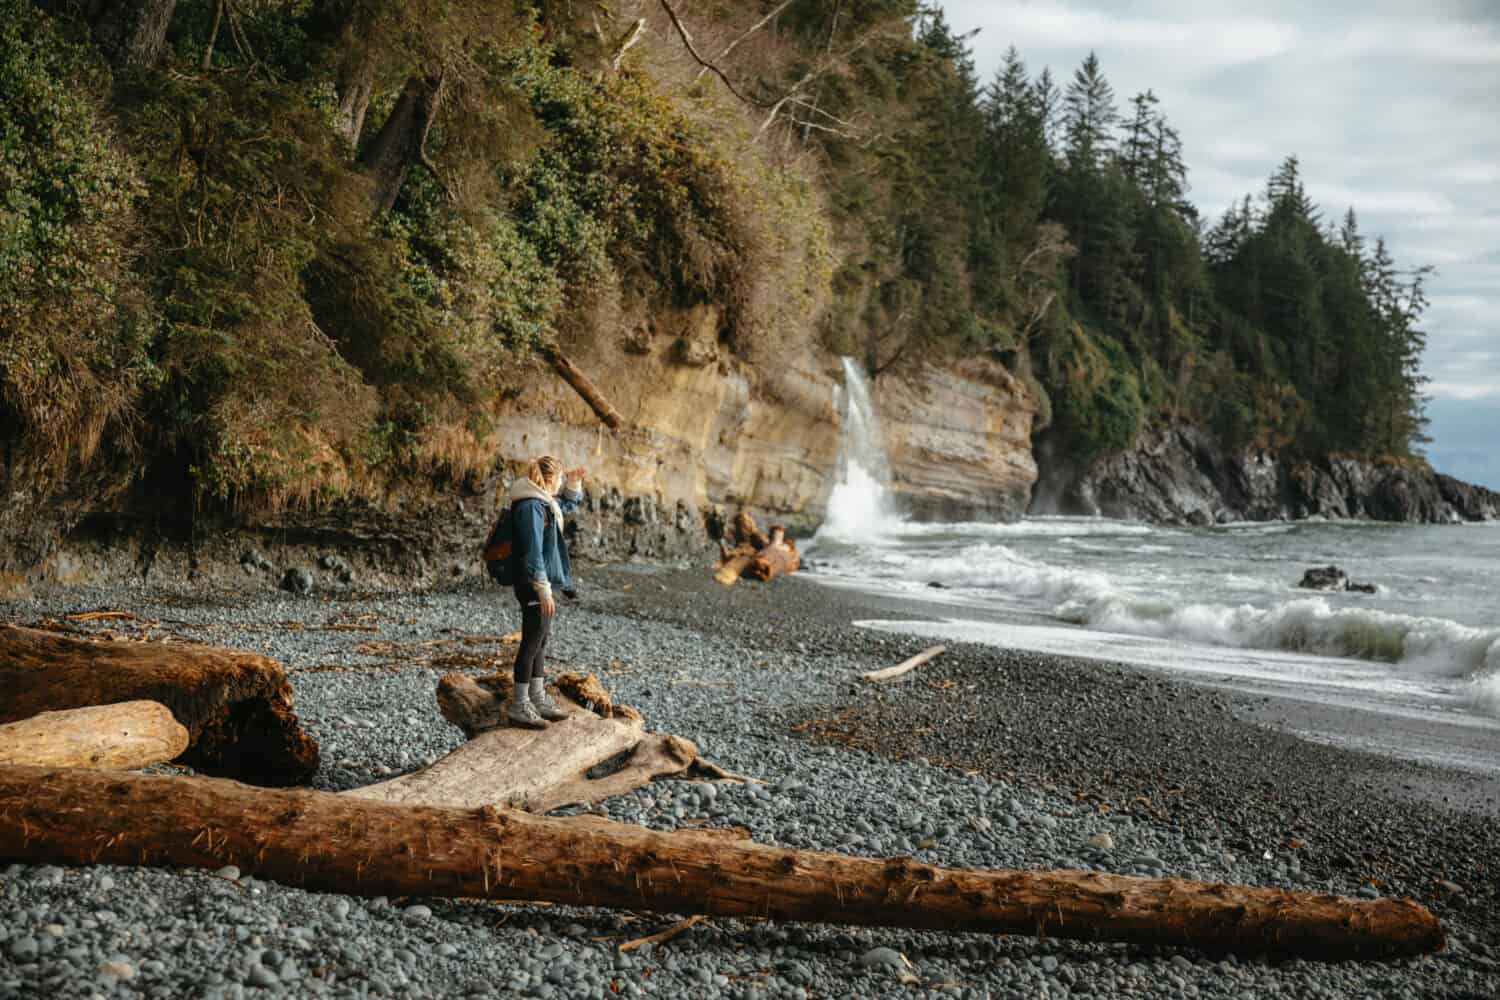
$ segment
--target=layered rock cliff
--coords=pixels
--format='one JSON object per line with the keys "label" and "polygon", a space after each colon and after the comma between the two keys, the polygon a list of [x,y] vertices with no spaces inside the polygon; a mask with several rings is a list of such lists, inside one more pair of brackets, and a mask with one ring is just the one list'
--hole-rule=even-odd
{"label": "layered rock cliff", "polygon": [[1042,471],[1031,505],[1031,513],[1118,517],[1165,523],[1211,524],[1231,521],[1322,518],[1435,523],[1500,519],[1500,494],[1441,475],[1424,466],[1332,456],[1316,460],[1293,460],[1255,449],[1230,454],[1203,431],[1185,426],[1144,434],[1132,449],[1100,459],[1083,467],[1051,452],[1045,441],[1039,448]]}
{"label": "layered rock cliff", "polygon": [[874,395],[892,473],[892,490],[901,508],[921,520],[1014,520],[1025,513],[1037,475],[1030,439],[1038,404],[1021,383],[996,361],[972,357],[945,369],[926,364],[911,374],[885,374],[876,380]]}
{"label": "layered rock cliff", "polygon": [[[715,306],[660,311],[646,324],[617,337],[595,336],[565,349],[625,420],[619,431],[608,430],[579,395],[540,359],[524,362],[491,412],[496,450],[493,472],[481,481],[404,483],[392,487],[381,503],[333,504],[317,509],[193,518],[152,496],[138,495],[109,503],[73,503],[9,553],[7,569],[21,577],[81,581],[129,578],[199,579],[276,586],[289,570],[307,570],[319,588],[443,581],[481,572],[475,551],[496,511],[496,496],[532,455],[550,453],[589,470],[586,502],[568,526],[573,551],[583,558],[703,559],[726,522],[741,507],[804,538],[820,523],[840,468],[841,426],[836,390],[843,378],[838,359],[805,348],[754,369],[719,348],[720,317]],[[917,517],[939,519],[1010,519],[1024,514],[1036,473],[1029,442],[1036,402],[998,362],[970,358],[947,366],[931,364],[877,378],[872,392],[881,417],[898,502]]]}

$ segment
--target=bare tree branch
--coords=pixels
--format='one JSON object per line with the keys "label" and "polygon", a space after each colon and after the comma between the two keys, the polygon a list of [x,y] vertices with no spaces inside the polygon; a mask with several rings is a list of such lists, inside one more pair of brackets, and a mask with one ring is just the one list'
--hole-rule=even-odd
{"label": "bare tree branch", "polygon": [[627,31],[618,44],[611,61],[611,72],[618,72],[625,53],[638,42],[642,35],[647,22],[645,18],[640,18],[635,23],[633,27]]}
{"label": "bare tree branch", "polygon": [[211,67],[212,57],[224,10],[225,0],[216,0],[214,17],[207,44],[201,62],[202,71],[208,71]]}
{"label": "bare tree branch", "polygon": [[[707,61],[699,54],[688,32],[668,0],[660,0],[661,5],[666,11],[673,25],[682,39],[688,51],[701,66],[717,75],[733,95],[749,105],[763,108],[768,107],[765,103],[751,98],[742,93],[719,67]],[[775,105],[778,109],[785,99]]]}
{"label": "bare tree branch", "polygon": [[[730,43],[716,56],[716,60],[721,60],[731,53],[738,45],[767,24],[794,2],[796,0],[786,0]],[[695,83],[710,69],[705,65],[694,78]]]}

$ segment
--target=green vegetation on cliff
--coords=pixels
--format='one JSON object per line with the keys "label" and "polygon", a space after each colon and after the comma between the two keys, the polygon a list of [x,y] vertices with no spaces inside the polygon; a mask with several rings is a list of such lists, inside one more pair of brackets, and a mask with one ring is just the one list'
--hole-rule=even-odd
{"label": "green vegetation on cliff", "polygon": [[493,462],[491,406],[522,378],[543,377],[528,359],[540,344],[626,338],[658,308],[716,305],[724,350],[765,372],[798,339],[862,357],[872,370],[980,350],[995,353],[1034,389],[1051,433],[1078,455],[1124,447],[1152,421],[1185,420],[1213,426],[1228,443],[1405,456],[1420,439],[1421,276],[1401,277],[1380,243],[1367,247],[1351,213],[1336,231],[1322,226],[1290,158],[1265,191],[1206,230],[1189,204],[1179,141],[1148,92],[1122,122],[1101,68],[1090,59],[1065,90],[1013,60],[981,88],[961,39],[916,0],[760,1],[747,4],[314,0],[0,0],[0,475],[44,487],[89,466],[115,469],[108,484],[179,488],[189,500],[258,506],[379,492],[400,478],[479,474]]}

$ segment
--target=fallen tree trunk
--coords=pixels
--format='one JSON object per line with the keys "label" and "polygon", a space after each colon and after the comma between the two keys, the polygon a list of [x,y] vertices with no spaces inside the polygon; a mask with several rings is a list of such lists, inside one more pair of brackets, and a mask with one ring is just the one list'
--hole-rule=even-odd
{"label": "fallen tree trunk", "polygon": [[554,346],[544,345],[539,350],[553,368],[578,394],[590,407],[598,418],[612,430],[617,430],[624,423],[623,418],[591,380]]}
{"label": "fallen tree trunk", "polygon": [[[255,876],[312,889],[354,894],[481,897],[712,915],[1109,940],[1192,947],[1210,951],[1320,959],[1389,958],[1435,952],[1444,945],[1444,933],[1432,913],[1409,899],[1364,900],[1180,880],[1149,880],[1089,872],[972,871],[940,868],[903,858],[882,860],[768,846],[690,830],[661,832],[593,817],[554,818],[488,807],[473,810],[399,804],[307,790],[265,790],[222,780],[22,767],[0,768],[0,860],[30,863],[104,863],[216,869],[230,863]],[[108,802],[108,808],[78,808],[88,802]]]}
{"label": "fallen tree trunk", "polygon": [[341,793],[353,797],[399,803],[463,807],[504,806],[542,813],[567,805],[588,804],[627,792],[657,778],[677,776],[719,779],[733,777],[700,759],[695,744],[681,737],[647,732],[641,715],[632,708],[615,706],[594,677],[570,672],[556,678],[556,701],[573,712],[570,718],[539,731],[505,725],[503,711],[512,689],[511,677],[503,673],[477,679],[455,671],[440,679],[437,697],[442,714],[469,735],[469,742],[427,768],[388,781]]}
{"label": "fallen tree trunk", "polygon": [[735,532],[740,545],[747,545],[758,551],[770,545],[771,541],[765,534],[760,531],[752,515],[746,511],[740,511],[735,517]]}
{"label": "fallen tree trunk", "polygon": [[748,568],[755,558],[755,551],[748,546],[741,546],[726,555],[722,555],[721,560],[715,567],[715,580],[723,586],[733,586]]}
{"label": "fallen tree trunk", "polygon": [[800,557],[793,542],[785,538],[785,529],[780,525],[771,527],[771,534],[768,544],[757,552],[748,567],[744,570],[744,574],[760,581],[769,581],[778,576],[793,572],[800,568]]}
{"label": "fallen tree trunk", "polygon": [[716,581],[725,586],[732,586],[744,575],[764,582],[800,569],[800,557],[797,553],[795,543],[785,537],[785,528],[779,525],[773,526],[769,537],[759,530],[752,515],[745,511],[737,513],[734,523],[734,532],[738,544],[732,550],[721,540],[720,544],[721,558],[714,566]]}
{"label": "fallen tree trunk", "polygon": [[189,734],[162,703],[139,700],[115,704],[41,713],[29,719],[0,726],[0,765],[97,768],[129,770],[168,761],[180,755],[189,745]]}
{"label": "fallen tree trunk", "polygon": [[0,723],[14,722],[46,712],[141,700],[163,703],[188,731],[190,743],[180,762],[202,772],[270,786],[303,783],[318,769],[318,744],[303,731],[292,707],[291,689],[282,666],[273,659],[249,652],[180,643],[95,641],[9,625],[0,625]]}

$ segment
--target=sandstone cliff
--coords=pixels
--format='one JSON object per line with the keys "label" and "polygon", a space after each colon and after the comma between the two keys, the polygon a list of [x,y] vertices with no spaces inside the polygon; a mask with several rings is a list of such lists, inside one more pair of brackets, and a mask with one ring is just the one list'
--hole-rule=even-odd
{"label": "sandstone cliff", "polygon": [[926,364],[911,374],[885,374],[876,380],[874,396],[892,472],[892,491],[903,510],[923,520],[1013,520],[1025,514],[1037,473],[1030,440],[1037,404],[1021,383],[996,361],[973,357],[946,369]]}
{"label": "sandstone cliff", "polygon": [[[495,496],[531,455],[550,453],[590,471],[586,503],[568,525],[573,551],[582,558],[704,559],[727,520],[742,507],[805,538],[822,520],[839,468],[842,439],[835,389],[843,380],[838,359],[799,347],[754,370],[719,347],[719,311],[707,305],[655,313],[649,322],[616,337],[592,336],[564,348],[626,420],[618,431],[607,430],[576,392],[539,359],[522,362],[492,413],[496,450],[493,472],[479,482],[410,482],[393,486],[381,503],[337,504],[309,510],[202,518],[144,494],[92,504],[78,496],[52,520],[8,533],[12,546],[0,567],[19,579],[93,580],[160,578],[274,586],[291,570],[307,570],[319,588],[441,582],[481,573],[475,550],[495,513]],[[972,359],[882,375],[873,385],[898,502],[919,518],[1008,519],[1024,514],[1036,473],[1029,442],[1035,401],[998,362]]]}

